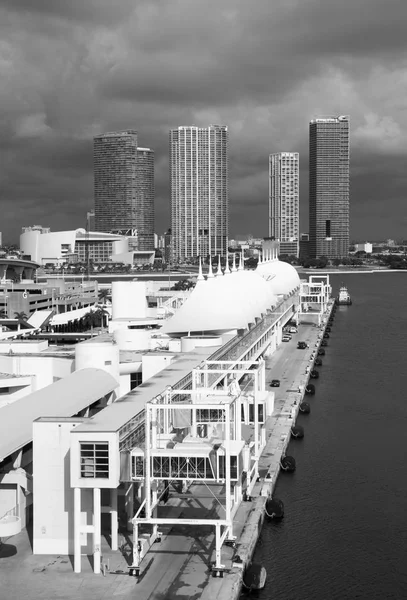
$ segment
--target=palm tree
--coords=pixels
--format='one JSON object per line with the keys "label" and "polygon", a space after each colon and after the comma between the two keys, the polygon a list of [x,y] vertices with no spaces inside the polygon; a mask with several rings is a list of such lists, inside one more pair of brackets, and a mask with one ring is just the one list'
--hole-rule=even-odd
{"label": "palm tree", "polygon": [[24,311],[19,311],[21,312],[15,312],[14,314],[15,318],[19,320],[19,321],[26,320],[27,320],[28,317]]}
{"label": "palm tree", "polygon": [[99,290],[98,296],[99,302],[100,300],[102,304],[106,304],[106,300],[110,299],[109,298],[109,290],[106,288],[102,288],[104,289]]}
{"label": "palm tree", "polygon": [[21,331],[20,330],[21,321],[26,321],[28,317],[24,311],[19,311],[21,312],[15,312],[14,314],[16,319],[18,319],[18,327],[17,331]]}
{"label": "palm tree", "polygon": [[[110,315],[108,311],[102,307],[98,307],[92,314],[93,314],[94,321],[96,326],[100,326],[102,328],[107,327],[107,325],[108,319]],[[107,317],[105,320],[105,316]]]}

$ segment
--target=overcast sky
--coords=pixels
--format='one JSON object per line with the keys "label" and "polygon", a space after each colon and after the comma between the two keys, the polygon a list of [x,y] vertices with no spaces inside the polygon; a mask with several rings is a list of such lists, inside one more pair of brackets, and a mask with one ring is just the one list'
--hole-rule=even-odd
{"label": "overcast sky", "polygon": [[42,224],[56,230],[84,227],[86,211],[93,208],[93,135],[109,130],[136,129],[139,133],[139,144],[156,150],[156,231],[161,234],[169,225],[168,129],[182,125],[221,123],[229,126],[230,238],[240,233],[267,236],[268,194],[268,154],[279,151],[300,151],[301,231],[308,232],[308,122],[314,116],[349,114],[351,118],[351,239],[407,238],[407,157],[407,0],[129,0],[0,0],[0,228],[6,241],[17,241],[22,225]]}

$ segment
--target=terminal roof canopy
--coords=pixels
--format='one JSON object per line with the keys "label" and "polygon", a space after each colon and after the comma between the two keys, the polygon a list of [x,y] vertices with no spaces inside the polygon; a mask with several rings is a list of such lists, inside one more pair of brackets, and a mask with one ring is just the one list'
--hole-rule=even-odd
{"label": "terminal roof canopy", "polygon": [[0,439],[0,461],[2,460],[32,441],[32,427],[33,421],[41,417],[71,417],[111,392],[118,386],[118,382],[108,373],[102,369],[92,368],[86,368],[76,371],[67,377],[7,405],[0,409],[1,434]]}
{"label": "terminal roof canopy", "polygon": [[174,336],[207,333],[222,333],[237,329],[244,329],[278,302],[271,285],[262,277],[253,271],[240,270],[235,272],[210,277],[206,280],[198,280],[196,287],[186,301],[166,323],[162,328],[162,332]]}

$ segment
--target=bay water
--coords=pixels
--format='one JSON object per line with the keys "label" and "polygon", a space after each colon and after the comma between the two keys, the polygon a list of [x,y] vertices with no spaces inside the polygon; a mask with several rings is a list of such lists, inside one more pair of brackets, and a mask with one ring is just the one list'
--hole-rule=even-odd
{"label": "bay water", "polygon": [[343,282],[348,288],[354,304],[348,307],[338,307],[316,386],[316,396],[306,398],[311,404],[311,415],[299,415],[298,423],[305,428],[304,440],[291,440],[288,452],[296,458],[297,468],[294,474],[280,474],[274,496],[282,499],[285,505],[285,518],[280,522],[265,522],[254,558],[267,568],[267,585],[258,595],[259,599],[288,600],[368,600],[407,599],[407,272],[333,275],[330,279],[335,296]]}

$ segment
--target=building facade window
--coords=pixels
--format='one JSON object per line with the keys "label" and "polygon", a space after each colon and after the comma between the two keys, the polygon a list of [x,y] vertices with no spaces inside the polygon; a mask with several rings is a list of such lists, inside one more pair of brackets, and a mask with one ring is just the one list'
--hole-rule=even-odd
{"label": "building facade window", "polygon": [[86,478],[102,478],[106,479],[109,478],[109,446],[108,442],[80,442],[80,469],[81,477]]}

